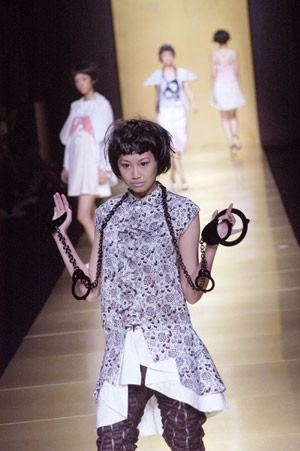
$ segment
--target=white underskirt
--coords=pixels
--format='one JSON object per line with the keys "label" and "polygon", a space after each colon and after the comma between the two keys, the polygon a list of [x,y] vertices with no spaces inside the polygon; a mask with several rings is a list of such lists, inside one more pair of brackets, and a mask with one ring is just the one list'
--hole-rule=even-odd
{"label": "white underskirt", "polygon": [[[110,425],[123,420],[127,418],[128,410],[128,384],[141,385],[140,365],[147,367],[145,385],[150,388],[159,392],[173,399],[184,402],[194,407],[208,416],[212,416],[221,411],[228,410],[227,404],[223,394],[210,394],[202,396],[182,385],[180,381],[175,360],[174,358],[159,362],[154,362],[151,356],[146,342],[141,329],[136,329],[134,332],[131,328],[126,335],[123,357],[120,371],[118,384],[115,386],[105,381],[100,391],[97,406],[97,420],[96,427]],[[163,434],[161,417],[156,398],[153,395],[147,404],[141,421],[138,427],[141,436],[157,434]]]}
{"label": "white underskirt", "polygon": [[245,100],[237,80],[227,81],[220,81],[215,81],[214,88],[214,100],[210,95],[210,104],[220,111],[229,111],[237,109],[245,104]]}
{"label": "white underskirt", "polygon": [[157,122],[164,128],[172,135],[172,146],[176,152],[183,152],[186,150],[187,140],[187,122],[186,111],[183,105],[181,105],[172,108],[160,107],[159,112],[157,118]]}

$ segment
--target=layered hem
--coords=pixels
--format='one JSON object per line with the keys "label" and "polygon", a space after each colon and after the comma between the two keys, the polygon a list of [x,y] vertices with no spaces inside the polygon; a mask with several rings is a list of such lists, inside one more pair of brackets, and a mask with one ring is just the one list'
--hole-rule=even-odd
{"label": "layered hem", "polygon": [[[131,328],[126,335],[125,343],[118,382],[115,386],[105,381],[99,393],[97,411],[97,428],[103,426],[110,425],[126,419],[128,412],[128,384],[141,385],[141,380],[140,365],[146,366],[147,370],[145,382],[145,386],[155,391],[157,391],[171,398],[188,404],[200,411],[205,413],[207,417],[212,416],[220,412],[228,409],[223,393],[200,395],[181,384],[175,359],[173,358],[158,362],[154,362],[151,356],[141,329],[136,329],[134,332]],[[162,434],[162,429],[161,416],[155,396],[152,397],[147,404],[141,421],[138,427],[141,435],[145,435]]]}

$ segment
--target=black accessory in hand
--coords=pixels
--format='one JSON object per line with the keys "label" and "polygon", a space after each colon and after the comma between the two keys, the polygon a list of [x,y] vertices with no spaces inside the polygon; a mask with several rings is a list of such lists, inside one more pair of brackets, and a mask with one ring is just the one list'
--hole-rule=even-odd
{"label": "black accessory in hand", "polygon": [[52,234],[56,232],[58,227],[64,222],[67,216],[66,212],[64,213],[59,217],[55,219],[51,219],[53,214],[53,207],[52,207],[48,209],[48,210],[43,221],[44,225],[44,229],[41,236],[42,240],[47,241],[52,235]]}
{"label": "black accessory in hand", "polygon": [[221,238],[218,233],[217,229],[219,218],[226,213],[227,210],[223,210],[219,213],[216,216],[210,223],[205,226],[202,232],[202,238],[204,242],[210,245],[214,245],[221,244],[228,247],[236,245],[242,241],[246,235],[248,228],[248,223],[250,222],[240,210],[232,208],[231,213],[239,216],[243,224],[243,228],[241,233],[236,240],[230,241],[226,241],[231,234],[232,228],[232,224],[227,220],[222,220],[228,225],[228,230],[225,237]]}
{"label": "black accessory in hand", "polygon": [[[85,300],[89,294],[92,288],[91,280],[77,265],[75,258],[73,257],[70,249],[66,242],[65,238],[58,227],[66,220],[67,216],[67,212],[63,213],[62,215],[55,219],[51,219],[53,212],[54,207],[50,207],[47,212],[45,216],[44,223],[45,227],[44,231],[42,235],[42,239],[47,240],[56,232],[60,241],[62,242],[63,248],[68,256],[70,261],[73,266],[74,270],[72,277],[72,293],[74,297],[78,300]],[[79,280],[83,286],[85,286],[87,291],[80,297],[76,292],[76,285]]]}
{"label": "black accessory in hand", "polygon": [[[62,246],[72,266],[74,271],[72,275],[72,293],[76,300],[86,300],[92,289],[97,288],[99,280],[101,276],[102,258],[103,232],[107,224],[118,208],[125,200],[129,196],[127,191],[113,208],[107,215],[102,222],[101,228],[99,232],[100,236],[97,265],[96,270],[96,276],[94,282],[79,268],[70,248],[66,241],[66,239],[58,227],[65,221],[68,213],[65,213],[55,220],[48,219],[50,211],[51,213],[51,218],[53,214],[53,206],[48,210],[44,222],[47,229],[47,235],[46,239],[56,232],[59,240],[62,244]],[[80,297],[76,292],[76,285],[79,281],[86,288],[86,292]],[[68,208],[71,208],[70,203]]]}

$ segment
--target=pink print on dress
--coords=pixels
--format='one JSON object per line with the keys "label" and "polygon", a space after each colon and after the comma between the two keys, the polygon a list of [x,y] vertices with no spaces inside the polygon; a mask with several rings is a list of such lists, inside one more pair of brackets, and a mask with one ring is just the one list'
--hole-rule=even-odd
{"label": "pink print on dress", "polygon": [[70,131],[70,136],[74,135],[73,134],[80,125],[84,130],[86,130],[90,135],[94,136],[93,129],[90,117],[88,116],[78,116],[73,119],[72,125]]}

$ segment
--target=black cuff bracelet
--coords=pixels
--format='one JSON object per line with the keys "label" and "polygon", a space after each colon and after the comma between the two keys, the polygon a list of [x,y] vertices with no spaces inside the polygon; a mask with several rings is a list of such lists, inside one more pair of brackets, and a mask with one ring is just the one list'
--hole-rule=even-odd
{"label": "black cuff bracelet", "polygon": [[209,245],[214,245],[221,244],[228,247],[236,245],[242,241],[246,235],[248,228],[248,223],[250,222],[240,210],[233,208],[231,212],[236,215],[239,216],[243,224],[243,229],[241,233],[236,240],[230,241],[226,241],[231,234],[232,228],[232,224],[227,220],[222,220],[227,223],[228,229],[227,234],[222,238],[218,235],[217,227],[219,222],[219,218],[226,213],[227,210],[223,210],[219,213],[216,216],[210,223],[205,226],[202,232],[202,238],[205,243]]}
{"label": "black cuff bracelet", "polygon": [[46,241],[52,236],[52,234],[56,232],[58,227],[64,222],[67,216],[66,212],[56,219],[55,220],[51,219],[47,219],[51,213],[52,216],[53,212],[53,207],[51,207],[47,212],[43,222],[44,222],[44,229],[42,233],[42,238],[45,242]]}

